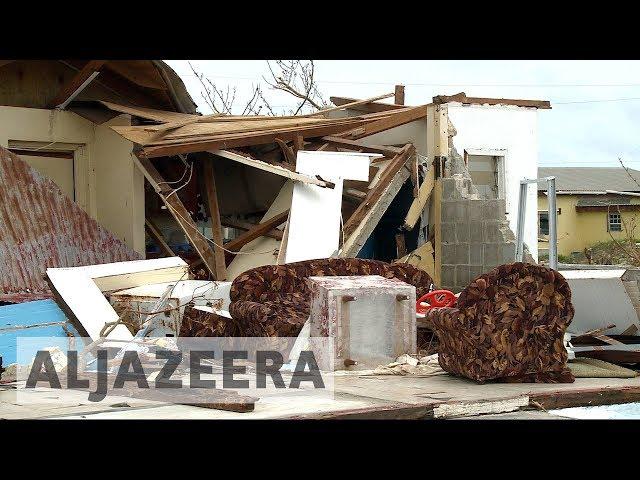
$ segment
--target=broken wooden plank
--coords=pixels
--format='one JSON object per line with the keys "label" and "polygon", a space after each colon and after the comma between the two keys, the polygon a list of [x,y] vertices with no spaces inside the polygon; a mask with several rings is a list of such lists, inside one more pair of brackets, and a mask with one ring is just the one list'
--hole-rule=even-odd
{"label": "broken wooden plank", "polygon": [[133,155],[132,157],[137,167],[149,182],[160,197],[185,234],[211,274],[215,276],[217,271],[216,264],[215,253],[209,241],[204,237],[195,224],[190,215],[178,197],[162,177],[150,160]]}
{"label": "broken wooden plank", "polygon": [[[257,224],[239,220],[228,218],[221,218],[221,224],[226,227],[229,227],[247,231],[255,227]],[[277,229],[273,229],[270,231],[265,233],[263,236],[272,238],[278,240],[282,240],[283,236],[283,232]]]}
{"label": "broken wooden plank", "polygon": [[[267,163],[260,160],[253,159],[236,153],[223,150],[216,150],[209,152],[216,155],[247,165],[293,180],[326,188],[334,188],[334,183],[315,178],[309,175],[293,172],[285,168]],[[295,159],[293,163],[295,165]]]}
{"label": "broken wooden plank", "polygon": [[318,111],[308,115],[309,117],[314,116],[321,115],[335,111],[344,109],[351,108],[363,105],[394,96],[394,92],[366,99],[360,100],[355,100],[351,102],[334,107],[329,108]]}
{"label": "broken wooden plank", "polygon": [[465,104],[511,105],[523,107],[531,107],[541,109],[551,109],[550,102],[545,100],[506,99],[475,97],[467,97],[464,92],[460,92],[460,93],[448,96],[444,95],[441,95],[433,97],[433,104],[442,104],[452,102],[459,102]]}
{"label": "broken wooden plank", "polygon": [[206,192],[207,202],[207,208],[211,221],[212,236],[215,259],[215,280],[225,280],[227,276],[226,272],[225,255],[222,248],[224,241],[222,230],[214,171],[213,164],[213,158],[209,157],[203,159],[202,168],[202,172],[204,176],[204,184]]}
{"label": "broken wooden plank", "polygon": [[385,169],[375,187],[371,189],[362,203],[351,216],[344,226],[344,242],[340,256],[345,257],[355,256],[360,250],[370,235],[380,219],[402,186],[409,176],[409,172],[405,165],[415,153],[414,145],[406,145],[403,152],[395,157]]}
{"label": "broken wooden plank", "polygon": [[[401,153],[401,148],[390,146],[368,145],[360,141],[351,140],[334,136],[324,136],[322,140],[338,146],[353,150],[365,149],[370,152],[379,153],[387,157],[392,157],[400,153]],[[319,150],[323,148],[318,148]]]}
{"label": "broken wooden plank", "polygon": [[411,230],[414,228],[417,221],[420,217],[432,193],[435,184],[434,171],[433,165],[428,171],[426,177],[418,190],[418,196],[415,197],[404,220],[403,227],[406,230]]}
{"label": "broken wooden plank", "polygon": [[176,255],[164,239],[161,232],[149,218],[145,218],[145,229],[149,235],[163,252],[169,256],[176,256]]}
{"label": "broken wooden plank", "polygon": [[261,223],[256,225],[251,229],[225,244],[225,249],[235,252],[239,250],[245,245],[255,239],[264,235],[287,220],[289,213],[288,208],[286,211],[276,215]]}
{"label": "broken wooden plank", "polygon": [[53,98],[49,104],[49,108],[54,108],[62,105],[73,95],[79,93],[80,89],[85,87],[94,73],[99,72],[102,67],[106,62],[105,60],[91,60],[84,65],[84,66],[73,78],[63,85],[57,95]]}
{"label": "broken wooden plank", "polygon": [[196,117],[196,115],[154,109],[150,108],[126,106],[106,101],[100,101],[101,104],[113,111],[126,114],[137,117],[162,123],[182,121],[191,118]]}
{"label": "broken wooden plank", "polygon": [[404,105],[405,103],[405,90],[404,85],[397,85],[395,86],[394,97],[394,103],[397,105]]}
{"label": "broken wooden plank", "polygon": [[[369,113],[386,112],[394,110],[401,109],[405,107],[404,105],[389,104],[376,102],[370,102],[365,104],[357,105],[350,107],[354,110]],[[354,98],[350,98],[333,96],[329,98],[331,102],[338,106],[343,106],[347,104],[357,102],[358,100]]]}
{"label": "broken wooden plank", "polygon": [[357,127],[345,132],[335,135],[335,136],[353,139],[359,139],[393,128],[427,117],[427,105],[423,105],[417,107],[409,108],[400,112],[392,114],[379,120]]}

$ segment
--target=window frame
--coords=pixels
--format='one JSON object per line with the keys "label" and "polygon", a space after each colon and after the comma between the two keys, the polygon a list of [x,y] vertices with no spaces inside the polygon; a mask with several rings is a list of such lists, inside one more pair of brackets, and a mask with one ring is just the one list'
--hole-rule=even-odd
{"label": "window frame", "polygon": [[[622,230],[622,226],[621,213],[617,212],[608,212],[607,219],[607,231],[610,232],[621,232]],[[619,222],[615,223],[611,223],[613,222],[611,221],[613,216],[617,216]],[[612,226],[616,226],[619,228],[612,228]]]}

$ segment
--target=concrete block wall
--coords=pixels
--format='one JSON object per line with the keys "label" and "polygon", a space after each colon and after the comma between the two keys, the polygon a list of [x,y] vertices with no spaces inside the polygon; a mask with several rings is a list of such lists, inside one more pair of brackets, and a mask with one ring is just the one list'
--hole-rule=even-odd
{"label": "concrete block wall", "polygon": [[504,199],[486,200],[478,198],[477,192],[470,179],[463,175],[455,175],[443,179],[441,228],[442,234],[442,283],[439,287],[451,290],[457,293],[464,289],[473,279],[501,264],[513,262],[515,258],[515,237],[505,216],[506,205]]}

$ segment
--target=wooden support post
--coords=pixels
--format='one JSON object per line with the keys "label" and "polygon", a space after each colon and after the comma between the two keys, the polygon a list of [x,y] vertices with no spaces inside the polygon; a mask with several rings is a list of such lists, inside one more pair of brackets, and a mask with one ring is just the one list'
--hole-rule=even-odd
{"label": "wooden support post", "polygon": [[164,239],[160,231],[151,220],[145,217],[145,229],[149,235],[160,248],[168,256],[176,256],[176,255]]}
{"label": "wooden support post", "polygon": [[161,198],[174,218],[183,231],[209,271],[215,278],[216,272],[215,254],[211,245],[207,239],[203,236],[191,218],[188,212],[178,197],[168,185],[150,160],[145,158],[140,158],[132,156],[134,162]]}
{"label": "wooden support post", "polygon": [[404,85],[396,85],[395,88],[395,98],[394,103],[397,105],[404,105],[405,101],[405,94]]}
{"label": "wooden support post", "polygon": [[[433,115],[428,115],[427,128],[431,130],[428,134],[428,157],[431,162],[436,158],[448,158],[448,114],[446,105],[435,105],[429,107],[433,109]],[[441,167],[440,173],[435,180],[432,196],[432,203],[434,235],[434,249],[435,253],[434,264],[434,282],[437,286],[441,286],[442,256],[441,214],[442,210],[442,177],[444,173]],[[432,123],[428,120],[432,118]]]}
{"label": "wooden support post", "polygon": [[225,280],[227,276],[224,250],[215,245],[223,246],[224,241],[220,217],[216,186],[214,174],[213,162],[213,158],[209,157],[203,159],[202,170],[206,192],[208,209],[211,220],[212,238],[216,245],[213,244],[215,256],[215,265],[216,271],[215,278],[218,280]]}

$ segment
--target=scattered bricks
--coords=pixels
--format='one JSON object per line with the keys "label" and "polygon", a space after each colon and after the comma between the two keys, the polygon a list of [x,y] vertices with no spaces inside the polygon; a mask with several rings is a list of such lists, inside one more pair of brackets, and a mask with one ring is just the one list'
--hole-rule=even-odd
{"label": "scattered bricks", "polygon": [[456,241],[460,243],[468,243],[470,235],[470,226],[469,222],[460,222],[455,224],[456,237]]}
{"label": "scattered bricks", "polygon": [[469,241],[473,243],[479,243],[483,242],[483,223],[480,221],[470,221],[470,232]]}
{"label": "scattered bricks", "polygon": [[442,265],[441,273],[441,277],[442,287],[452,287],[455,283],[455,265]]}
{"label": "scattered bricks", "polygon": [[479,243],[475,244],[471,243],[469,247],[470,252],[469,255],[469,263],[472,265],[482,265],[483,261],[483,244]]}
{"label": "scattered bricks", "polygon": [[501,246],[500,244],[484,244],[483,248],[484,266],[492,268],[498,265],[499,261],[498,262],[500,252],[499,250]]}
{"label": "scattered bricks", "polygon": [[470,267],[467,265],[456,265],[456,285],[460,285],[464,287],[469,284],[470,280],[469,276],[470,272]]}
{"label": "scattered bricks", "polygon": [[494,221],[487,221],[483,223],[483,242],[488,243],[492,243],[501,242],[505,239],[501,230],[502,222]]}
{"label": "scattered bricks", "polygon": [[441,238],[443,243],[455,243],[456,239],[456,224],[447,222],[441,222]]}
{"label": "scattered bricks", "polygon": [[458,265],[469,265],[469,244],[455,244],[455,253],[454,262]]}

